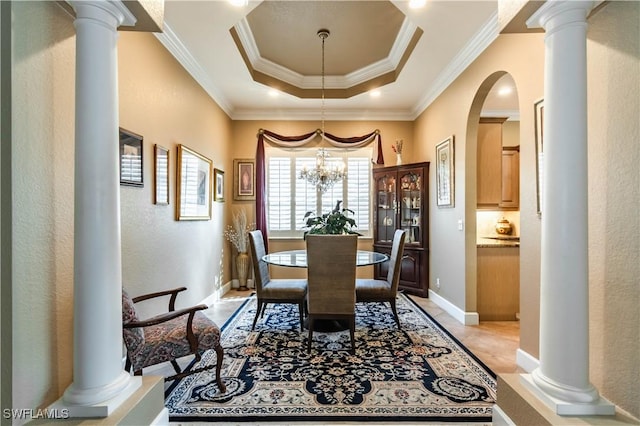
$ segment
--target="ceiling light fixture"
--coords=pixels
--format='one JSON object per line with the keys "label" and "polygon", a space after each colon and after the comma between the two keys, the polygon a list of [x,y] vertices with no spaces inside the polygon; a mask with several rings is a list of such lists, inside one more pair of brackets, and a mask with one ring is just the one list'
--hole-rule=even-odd
{"label": "ceiling light fixture", "polygon": [[505,86],[498,90],[498,95],[502,96],[506,96],[512,93],[512,88],[508,86]]}
{"label": "ceiling light fixture", "polygon": [[409,7],[412,9],[416,9],[424,7],[426,4],[426,0],[410,0],[409,3]]}
{"label": "ceiling light fixture", "polygon": [[[330,156],[326,149],[322,148],[317,151],[315,168],[311,169],[304,166],[300,173],[300,178],[305,180],[316,187],[317,192],[323,193],[332,187],[337,182],[344,179],[346,175],[343,162],[338,162],[334,165],[329,165],[327,159]],[[320,135],[324,140],[325,130],[325,40],[330,34],[329,29],[321,29],[316,33],[322,41],[322,58],[321,81],[321,124]]]}
{"label": "ceiling light fixture", "polygon": [[243,7],[248,5],[248,0],[228,0],[228,2],[232,5],[236,7]]}

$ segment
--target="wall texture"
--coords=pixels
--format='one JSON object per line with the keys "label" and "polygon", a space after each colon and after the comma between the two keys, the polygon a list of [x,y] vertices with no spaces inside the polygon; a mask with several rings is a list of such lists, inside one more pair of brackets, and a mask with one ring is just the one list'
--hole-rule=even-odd
{"label": "wall texture", "polygon": [[640,217],[637,210],[640,205],[640,175],[638,168],[640,155],[640,3],[634,2],[611,2],[589,18],[587,50],[588,66],[589,210],[590,340],[590,373],[592,382],[601,394],[640,419],[640,289]]}
{"label": "wall texture", "polygon": [[72,336],[73,270],[73,207],[75,36],[71,18],[54,2],[14,2],[12,6],[13,20],[13,136],[12,140],[13,214],[13,408],[41,407],[56,400],[70,383],[72,376]]}
{"label": "wall texture", "polygon": [[[120,126],[143,136],[144,164],[144,188],[121,186],[121,207],[123,267],[123,284],[132,295],[185,285],[190,289],[178,298],[178,305],[185,306],[199,303],[231,279],[228,247],[223,236],[225,221],[225,207],[231,198],[231,175],[232,163],[230,158],[231,121],[226,115],[151,33],[121,32],[118,44],[120,114]],[[214,167],[227,172],[226,203],[213,202],[212,221],[175,221],[176,196],[177,144],[182,144],[212,160]],[[170,150],[170,202],[169,206],[153,204],[154,185],[153,156],[155,143]],[[166,301],[140,305],[143,314],[166,308]]]}
{"label": "wall texture", "polygon": [[[511,34],[500,36],[415,121],[416,160],[433,161],[436,145],[450,134],[455,136],[455,208],[435,208],[434,187],[434,167],[431,171],[431,244],[432,250],[430,280],[440,279],[441,287],[438,294],[465,312],[476,312],[476,154],[477,124],[484,97],[495,81],[507,71],[515,81],[520,108],[520,213],[521,259],[526,259],[521,265],[521,348],[537,357],[538,333],[539,220],[536,214],[533,120],[533,102],[543,95],[543,36],[539,34],[522,35]],[[464,233],[457,230],[457,220],[464,220],[465,227]]]}
{"label": "wall texture", "polygon": [[[13,219],[13,403],[14,408],[44,407],[56,400],[72,381],[73,239],[75,32],[72,18],[54,2],[17,2],[12,4],[14,45],[13,56]],[[184,285],[190,289],[178,302],[179,307],[198,303],[231,278],[222,261],[227,255],[222,234],[224,222],[224,203],[214,203],[211,221],[178,222],[174,220],[177,143],[182,143],[213,160],[215,168],[231,169],[228,149],[232,122],[166,51],[152,34],[120,32],[119,49],[120,126],[144,136],[144,188],[121,187],[123,275],[123,285],[136,294]],[[156,142],[170,149],[170,206],[153,205],[153,146]],[[143,315],[167,308],[164,302],[143,307]]]}

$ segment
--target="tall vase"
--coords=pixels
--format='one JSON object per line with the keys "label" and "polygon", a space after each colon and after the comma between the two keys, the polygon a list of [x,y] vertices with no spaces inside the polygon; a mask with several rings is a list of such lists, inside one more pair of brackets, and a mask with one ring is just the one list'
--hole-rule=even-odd
{"label": "tall vase", "polygon": [[396,164],[398,165],[402,165],[402,157],[400,153],[397,153],[396,156]]}
{"label": "tall vase", "polygon": [[243,291],[247,290],[247,280],[249,269],[249,255],[245,252],[238,252],[236,259],[236,267],[238,276],[239,284],[239,290]]}

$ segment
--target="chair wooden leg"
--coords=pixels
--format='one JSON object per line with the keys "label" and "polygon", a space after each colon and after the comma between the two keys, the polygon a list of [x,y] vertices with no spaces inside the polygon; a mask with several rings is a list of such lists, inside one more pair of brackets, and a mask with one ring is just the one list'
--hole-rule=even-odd
{"label": "chair wooden leg", "polygon": [[308,339],[308,341],[307,350],[309,354],[311,351],[312,338],[313,334],[314,321],[313,317],[309,316],[308,326],[309,328]]}
{"label": "chair wooden leg", "polygon": [[354,316],[350,318],[349,323],[350,333],[351,347],[351,351],[350,351],[352,355],[355,355],[355,339],[354,335],[355,329],[355,316]]}
{"label": "chair wooden leg", "polygon": [[217,361],[216,362],[216,381],[218,385],[219,389],[221,393],[226,393],[226,387],[222,379],[221,374],[221,369],[223,360],[224,352],[222,347],[219,343],[215,348]]}
{"label": "chair wooden leg", "polygon": [[301,300],[298,304],[299,309],[300,323],[301,333],[304,329],[304,318],[303,313],[304,309],[303,306],[304,302],[302,301]]}
{"label": "chair wooden leg", "polygon": [[389,300],[393,314],[395,318],[395,320],[399,329],[401,329],[399,318],[396,307],[396,300],[394,299],[390,299],[392,300]]}
{"label": "chair wooden leg", "polygon": [[252,326],[252,330],[254,330],[258,317],[263,307],[263,303],[262,300],[258,299],[257,304],[256,313],[253,322]]}

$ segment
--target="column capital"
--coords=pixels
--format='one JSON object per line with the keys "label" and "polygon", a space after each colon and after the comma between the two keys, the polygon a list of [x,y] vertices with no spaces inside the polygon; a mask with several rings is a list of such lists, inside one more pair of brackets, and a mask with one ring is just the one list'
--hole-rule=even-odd
{"label": "column capital", "polygon": [[591,0],[578,1],[568,0],[551,0],[545,2],[526,22],[527,28],[543,28],[547,34],[561,26],[573,23],[584,23],[588,15],[594,6],[595,2]]}
{"label": "column capital", "polygon": [[134,26],[137,20],[133,13],[126,6],[123,1],[87,0],[67,0],[74,10],[76,14],[76,19],[86,18],[98,20],[116,28],[122,25],[130,26]]}

